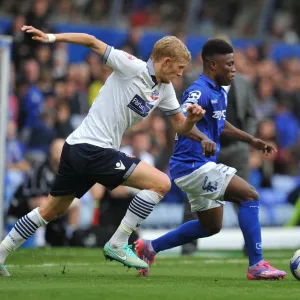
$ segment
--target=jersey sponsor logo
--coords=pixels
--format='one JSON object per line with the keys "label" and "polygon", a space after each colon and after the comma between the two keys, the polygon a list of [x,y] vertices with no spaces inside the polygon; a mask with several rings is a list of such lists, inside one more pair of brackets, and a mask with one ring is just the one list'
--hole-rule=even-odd
{"label": "jersey sponsor logo", "polygon": [[120,159],[120,161],[116,163],[116,165],[115,169],[120,170],[125,170],[125,167],[122,161]]}
{"label": "jersey sponsor logo", "polygon": [[186,102],[197,103],[198,103],[199,98],[200,100],[201,92],[198,90],[195,90],[191,91],[188,95],[187,100],[186,98]]}
{"label": "jersey sponsor logo", "polygon": [[156,91],[153,91],[150,97],[151,99],[155,101],[159,99],[159,92],[155,90]]}
{"label": "jersey sponsor logo", "polygon": [[211,103],[214,104],[218,103],[218,100],[217,99],[213,99],[212,98]]}
{"label": "jersey sponsor logo", "polygon": [[207,175],[204,180],[204,183],[202,187],[203,190],[209,192],[215,192],[217,190],[218,186],[218,182],[216,180],[214,183],[210,181],[209,180]]}
{"label": "jersey sponsor logo", "polygon": [[146,102],[143,98],[136,94],[134,97],[127,106],[132,110],[141,116],[144,117],[148,116],[151,110],[154,106]]}
{"label": "jersey sponsor logo", "polygon": [[219,120],[223,119],[224,121],[226,118],[226,110],[221,110],[217,111],[213,111],[213,113],[212,117],[217,119]]}

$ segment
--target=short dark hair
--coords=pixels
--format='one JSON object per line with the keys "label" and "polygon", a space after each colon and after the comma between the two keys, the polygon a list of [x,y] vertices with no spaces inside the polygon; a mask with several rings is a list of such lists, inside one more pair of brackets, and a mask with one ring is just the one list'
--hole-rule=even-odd
{"label": "short dark hair", "polygon": [[233,53],[233,48],[230,44],[225,41],[221,39],[210,39],[204,44],[202,49],[202,53],[201,55],[203,60],[208,59],[206,58],[211,57],[217,55],[224,55]]}

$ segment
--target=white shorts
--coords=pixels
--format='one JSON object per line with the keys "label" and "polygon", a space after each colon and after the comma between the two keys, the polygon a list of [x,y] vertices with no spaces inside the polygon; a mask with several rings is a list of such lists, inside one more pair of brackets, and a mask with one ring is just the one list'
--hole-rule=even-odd
{"label": "white shorts", "polygon": [[177,186],[185,192],[186,192],[190,203],[192,212],[202,211],[214,208],[219,206],[224,205],[223,197],[226,189],[230,181],[236,172],[237,171],[235,168],[229,167],[223,164],[217,164],[213,162],[209,162],[204,165],[190,174],[176,179],[174,180]]}

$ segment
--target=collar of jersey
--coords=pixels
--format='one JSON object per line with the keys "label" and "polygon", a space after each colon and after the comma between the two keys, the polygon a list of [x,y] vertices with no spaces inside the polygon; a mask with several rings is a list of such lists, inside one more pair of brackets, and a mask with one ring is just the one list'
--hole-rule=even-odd
{"label": "collar of jersey", "polygon": [[215,89],[220,91],[221,87],[217,85],[209,78],[203,74],[200,74],[200,77],[198,77],[204,80],[209,84]]}
{"label": "collar of jersey", "polygon": [[147,66],[149,75],[150,75],[152,80],[154,84],[154,86],[158,84],[155,74],[153,62],[150,58],[147,62]]}

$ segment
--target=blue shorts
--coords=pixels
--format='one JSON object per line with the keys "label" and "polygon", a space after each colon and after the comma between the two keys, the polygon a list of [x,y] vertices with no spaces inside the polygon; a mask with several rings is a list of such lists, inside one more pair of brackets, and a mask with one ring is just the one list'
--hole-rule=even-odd
{"label": "blue shorts", "polygon": [[50,193],[53,196],[63,196],[75,194],[77,198],[81,198],[95,183],[101,184],[111,190],[123,183],[131,174],[140,161],[138,158],[126,155],[125,153],[109,148],[103,148],[88,144],[87,143],[71,145],[65,142],[62,152],[59,167],[52,187]]}

